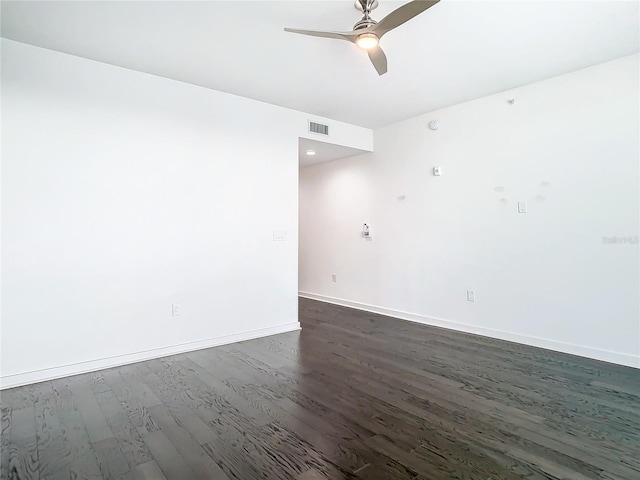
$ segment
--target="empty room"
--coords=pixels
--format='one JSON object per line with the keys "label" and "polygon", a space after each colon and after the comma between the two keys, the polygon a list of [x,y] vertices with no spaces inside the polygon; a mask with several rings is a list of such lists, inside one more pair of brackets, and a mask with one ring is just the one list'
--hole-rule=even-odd
{"label": "empty room", "polygon": [[638,480],[640,472],[640,1],[557,0],[25,1],[1,1],[1,155],[0,480],[322,480]]}

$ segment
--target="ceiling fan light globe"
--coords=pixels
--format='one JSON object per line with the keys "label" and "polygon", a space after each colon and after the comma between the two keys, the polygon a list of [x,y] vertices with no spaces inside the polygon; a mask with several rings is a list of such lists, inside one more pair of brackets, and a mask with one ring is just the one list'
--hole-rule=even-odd
{"label": "ceiling fan light globe", "polygon": [[376,34],[370,33],[366,33],[357,37],[356,41],[356,45],[361,48],[365,50],[369,50],[378,46],[379,40]]}

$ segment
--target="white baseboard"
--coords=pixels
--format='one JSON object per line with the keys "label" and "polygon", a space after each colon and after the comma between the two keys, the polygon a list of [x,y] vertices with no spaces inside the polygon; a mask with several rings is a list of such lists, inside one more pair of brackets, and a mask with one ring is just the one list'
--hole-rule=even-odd
{"label": "white baseboard", "polygon": [[352,301],[300,291],[299,296],[301,297],[353,308],[422,324],[444,328],[513,342],[556,351],[635,368],[640,368],[640,356],[605,350],[547,339],[529,336],[500,330],[487,328],[434,317],[430,317]]}
{"label": "white baseboard", "polygon": [[121,355],[82,362],[10,375],[0,376],[0,390],[90,372],[163,357],[237,342],[259,338],[292,331],[299,330],[300,326],[299,321],[285,324],[228,335],[192,342]]}

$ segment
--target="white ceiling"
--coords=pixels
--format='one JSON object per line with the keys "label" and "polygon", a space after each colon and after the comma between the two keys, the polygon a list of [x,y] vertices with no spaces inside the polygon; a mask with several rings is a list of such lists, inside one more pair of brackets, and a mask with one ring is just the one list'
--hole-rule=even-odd
{"label": "white ceiling", "polygon": [[[374,128],[434,110],[639,52],[639,1],[467,1],[445,0],[387,35],[381,43],[389,58],[389,73],[378,77],[364,52],[348,42],[284,33],[283,27],[338,30],[349,30],[360,17],[351,0],[317,1],[214,1],[204,2],[170,1],[45,2],[2,0],[2,37],[215,89],[362,126]],[[382,0],[372,16],[378,20],[405,2]]]}
{"label": "white ceiling", "polygon": [[[313,140],[304,138],[299,138],[299,165],[301,168],[340,159],[367,153],[367,151],[359,149],[338,145]],[[314,155],[308,155],[307,151],[313,151]]]}

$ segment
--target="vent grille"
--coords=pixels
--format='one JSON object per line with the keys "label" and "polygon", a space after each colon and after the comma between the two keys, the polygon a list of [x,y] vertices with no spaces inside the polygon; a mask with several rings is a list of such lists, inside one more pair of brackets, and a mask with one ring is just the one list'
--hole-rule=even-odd
{"label": "vent grille", "polygon": [[324,135],[329,135],[328,129],[329,129],[328,125],[325,125],[310,121],[309,122],[309,132]]}

